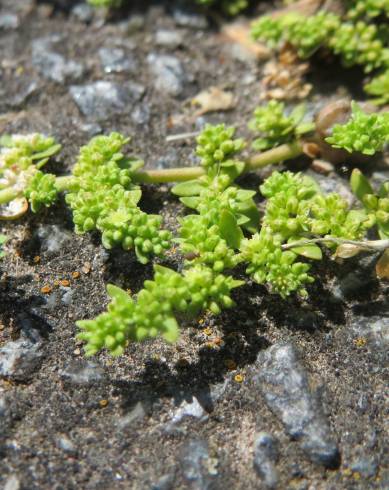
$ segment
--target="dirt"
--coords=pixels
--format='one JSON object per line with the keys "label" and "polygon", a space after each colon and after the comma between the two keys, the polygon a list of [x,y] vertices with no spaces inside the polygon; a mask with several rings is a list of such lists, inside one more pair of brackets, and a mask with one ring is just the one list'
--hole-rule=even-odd
{"label": "dirt", "polygon": [[[36,216],[30,213],[17,222],[1,222],[0,231],[8,235],[7,256],[0,264],[0,346],[19,337],[26,325],[42,337],[43,360],[40,368],[24,381],[0,380],[0,391],[11,407],[0,445],[0,483],[4,488],[43,489],[122,489],[170,488],[265,489],[253,468],[253,448],[256,432],[271,432],[280,442],[279,489],[388,489],[387,448],[387,344],[372,335],[360,336],[357,327],[361,318],[379,317],[388,326],[388,284],[370,278],[375,264],[366,256],[362,265],[357,259],[339,266],[328,257],[314,269],[318,279],[309,289],[309,299],[304,302],[294,298],[283,300],[250,282],[235,293],[236,307],[217,317],[206,315],[192,322],[182,318],[182,334],[177,344],[170,345],[159,339],[129,346],[124,355],[114,359],[104,352],[91,359],[105,373],[101,379],[78,385],[63,374],[86,363],[77,335],[76,319],[96,317],[107,305],[106,283],[114,283],[137,293],[145,279],[152,277],[152,267],[138,264],[133,254],[116,250],[106,253],[100,244],[98,235],[75,236],[69,211],[62,198],[56,206]],[[238,100],[234,110],[204,116],[207,121],[233,123],[247,136],[246,124],[261,95],[258,83],[264,65],[248,57],[238,61],[214,21],[204,30],[176,26],[171,5],[154,4],[135,13],[144,19],[144,27],[129,34],[126,25],[134,14],[131,10],[108,22],[82,23],[67,11],[41,4],[5,1],[3,11],[22,9],[19,29],[0,31],[1,75],[0,132],[44,132],[54,135],[64,147],[50,169],[62,174],[73,165],[80,146],[91,138],[80,126],[87,122],[69,94],[69,85],[104,79],[121,83],[130,79],[146,87],[142,103],[150,109],[150,122],[136,125],[127,112],[98,123],[104,132],[115,130],[132,136],[131,151],[145,159],[149,168],[161,164],[160,159],[167,156],[170,166],[193,164],[193,140],[186,139],[173,143],[166,142],[166,135],[197,130],[191,98],[212,85],[231,90]],[[293,342],[299,351],[314,388],[320,390],[328,418],[338,443],[342,459],[338,468],[329,470],[310,462],[297,443],[287,435],[280,421],[268,408],[253,381],[258,353],[278,342]],[[171,53],[168,48],[155,47],[154,36],[157,27],[182,31],[184,43],[172,53],[183,63],[188,80],[180,97],[163,96],[156,90],[146,60],[148,52]],[[56,83],[43,78],[31,64],[31,43],[34,39],[60,33],[64,37],[58,49],[65,57],[85,64],[85,75],[77,82]],[[175,406],[199,392],[207,392],[227,380],[225,391],[207,412],[205,420],[188,417],[173,431],[165,430]],[[206,440],[214,467],[209,487],[186,477],[181,455],[190,440]],[[116,39],[129,44],[139,66],[135,74],[104,74],[96,51]],[[174,231],[184,210],[165,186],[146,186],[142,203],[145,210],[163,213],[166,226]],[[347,91],[347,77],[340,88],[323,69],[308,75],[314,86],[311,102],[314,106]],[[47,228],[53,224],[69,236],[57,252],[49,252],[37,234],[39,227]],[[360,268],[363,285],[334,300],[337,285]],[[20,91],[20,84],[36,79],[39,88],[18,107],[9,107],[9,100]],[[376,461],[376,471],[369,475],[353,470],[353,465],[360,456]],[[162,263],[177,268],[180,258],[172,249]],[[164,474],[171,477],[171,487],[152,487]],[[341,168],[331,176],[340,185],[348,185]],[[245,185],[253,187],[261,181],[257,175],[245,179]],[[73,294],[70,305],[64,304],[61,297],[69,289]],[[389,172],[380,161],[372,171]],[[69,280],[70,286],[55,285],[60,280]],[[71,441],[71,448],[64,449],[63,438]],[[20,486],[9,486],[12,474]]]}

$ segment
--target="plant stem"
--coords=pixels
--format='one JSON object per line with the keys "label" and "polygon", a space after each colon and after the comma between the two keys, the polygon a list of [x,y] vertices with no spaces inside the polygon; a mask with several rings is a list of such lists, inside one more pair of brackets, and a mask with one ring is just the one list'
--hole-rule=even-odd
{"label": "plant stem", "polygon": [[383,251],[389,248],[389,240],[374,240],[358,241],[339,238],[331,237],[320,237],[322,238],[317,238],[305,240],[301,240],[287,244],[283,244],[281,248],[284,250],[289,250],[297,247],[314,244],[323,243],[333,243],[339,245],[350,245],[358,247],[362,250],[370,251],[375,252]]}
{"label": "plant stem", "polygon": [[[137,172],[133,176],[135,181],[139,183],[158,183],[181,182],[195,179],[205,174],[204,169],[199,166],[193,167],[175,168],[160,170],[148,170]],[[283,145],[251,157],[246,162],[244,173],[264,167],[268,165],[280,163],[286,160],[294,158],[302,154],[303,151],[302,144],[298,141],[292,143]]]}
{"label": "plant stem", "polygon": [[[133,175],[134,182],[141,183],[161,183],[184,182],[198,178],[205,174],[204,170],[201,166],[176,168],[157,170],[146,170],[135,172]],[[295,158],[303,153],[302,144],[298,141],[289,144],[285,144],[267,151],[248,158],[245,165],[244,173],[246,173],[273,164],[277,164],[289,159]],[[73,176],[70,175],[66,176],[61,176],[56,178],[56,187],[59,192],[70,190],[75,181]],[[17,192],[12,188],[0,189],[0,204],[5,204],[20,196],[22,192]]]}
{"label": "plant stem", "polygon": [[22,192],[18,191],[11,187],[0,190],[0,205],[5,204],[21,196]]}

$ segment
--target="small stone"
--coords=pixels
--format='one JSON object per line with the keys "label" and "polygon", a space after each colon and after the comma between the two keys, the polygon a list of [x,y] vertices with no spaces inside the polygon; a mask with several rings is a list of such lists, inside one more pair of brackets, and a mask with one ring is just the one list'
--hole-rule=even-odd
{"label": "small stone", "polygon": [[206,17],[195,12],[188,10],[189,9],[176,8],[173,12],[173,17],[177,25],[183,27],[188,27],[194,29],[203,30],[208,27],[208,22]]}
{"label": "small stone", "polygon": [[51,37],[41,38],[37,39],[32,42],[32,63],[42,75],[46,78],[62,84],[69,79],[76,80],[81,78],[84,72],[83,66],[79,63],[72,60],[68,61],[60,54],[54,51],[52,45],[59,42],[62,39],[58,36],[53,36]]}
{"label": "small stone", "polygon": [[58,448],[63,450],[66,453],[72,454],[76,454],[77,453],[77,449],[73,442],[67,437],[66,436],[62,436],[57,439],[57,444]]}
{"label": "small stone", "polygon": [[28,381],[40,366],[42,361],[43,356],[40,343],[35,343],[23,338],[17,340],[8,342],[0,348],[0,376],[14,380],[21,381]]}
{"label": "small stone", "polygon": [[137,402],[133,409],[127,414],[120,418],[117,423],[118,430],[122,430],[127,427],[131,426],[134,422],[138,422],[143,419],[146,415],[146,412],[142,403],[141,402]]}
{"label": "small stone", "polygon": [[254,378],[269,407],[282,421],[289,435],[300,442],[302,448],[313,462],[332,468],[338,467],[340,461],[339,452],[328,422],[323,413],[323,409],[318,394],[311,391],[309,384],[307,372],[299,360],[297,351],[292,343],[279,343],[260,353],[257,359],[258,373]]}
{"label": "small stone", "polygon": [[277,440],[272,436],[262,431],[257,437],[254,444],[254,467],[266,487],[272,489],[277,487],[278,481],[278,473],[275,464],[278,459],[278,455]]}
{"label": "small stone", "polygon": [[136,124],[141,126],[147,124],[150,120],[150,115],[151,117],[149,105],[145,104],[141,104],[134,109],[131,114],[131,120]]}
{"label": "small stone", "polygon": [[81,3],[76,5],[72,8],[71,12],[74,17],[81,22],[85,23],[89,23],[93,20],[94,12],[93,8],[88,4],[86,3]]}
{"label": "small stone", "polygon": [[95,123],[86,123],[84,124],[80,124],[80,126],[79,126],[81,130],[82,131],[86,133],[91,137],[95,136],[102,133],[102,128],[99,124]]}
{"label": "small stone", "polygon": [[186,418],[190,417],[198,419],[202,421],[207,420],[208,416],[204,409],[197,398],[194,395],[191,403],[185,400],[181,403],[179,407],[172,411],[170,421],[165,427],[165,432],[173,432],[178,425]]}
{"label": "small stone", "polygon": [[17,94],[12,97],[6,102],[10,107],[14,108],[18,108],[22,106],[28,99],[32,95],[37,92],[39,86],[36,81],[28,81],[28,83],[21,86],[18,90]]}
{"label": "small stone", "polygon": [[65,288],[62,290],[63,292],[61,299],[62,303],[67,306],[69,306],[71,305],[73,301],[73,297],[75,292],[73,289]]}
{"label": "small stone", "polygon": [[19,478],[15,475],[10,475],[12,476],[9,476],[5,483],[4,488],[4,490],[20,490],[21,486],[20,487],[20,482]]}
{"label": "small stone", "polygon": [[79,86],[74,85],[70,87],[70,93],[82,113],[88,118],[95,120],[105,120],[115,115],[122,114],[130,112],[134,102],[139,101],[143,94],[145,89],[140,85],[130,82],[123,84],[118,84],[108,81],[100,80],[87,85]]}
{"label": "small stone", "polygon": [[367,478],[374,478],[376,475],[378,470],[378,466],[377,462],[374,457],[360,457],[351,464],[351,468],[353,472],[359,473],[362,477]]}
{"label": "small stone", "polygon": [[57,225],[41,225],[37,231],[37,236],[40,240],[41,249],[45,251],[53,253],[57,253],[62,250],[63,250],[65,245],[72,240],[72,234],[62,229]]}
{"label": "small stone", "polygon": [[151,484],[151,490],[173,490],[175,477],[173,474],[166,474],[168,475],[164,475],[158,479],[155,483]]}
{"label": "small stone", "polygon": [[138,64],[132,55],[126,54],[124,50],[120,48],[101,48],[98,53],[100,58],[101,63],[106,73],[120,73],[125,72],[136,73],[138,68]]}
{"label": "small stone", "polygon": [[172,30],[165,29],[161,29],[156,32],[155,37],[155,43],[159,46],[168,47],[173,49],[183,44],[183,36],[180,32]]}
{"label": "small stone", "polygon": [[205,490],[211,487],[214,482],[214,478],[217,474],[217,460],[210,457],[206,441],[202,440],[192,440],[185,445],[182,451],[182,455],[181,460],[184,478],[196,489],[201,490]]}
{"label": "small stone", "polygon": [[178,96],[182,94],[186,77],[181,61],[176,57],[169,55],[161,55],[154,53],[150,53],[147,58],[151,73],[155,77],[154,81],[154,85],[157,90],[166,94],[174,96]]}
{"label": "small stone", "polygon": [[105,377],[105,374],[103,369],[95,363],[77,360],[69,365],[62,371],[60,373],[61,378],[70,383],[76,385],[88,385],[97,384],[103,381]]}
{"label": "small stone", "polygon": [[8,13],[6,12],[0,15],[0,29],[9,30],[17,29],[19,26],[19,19],[17,15],[12,13]]}
{"label": "small stone", "polygon": [[352,325],[352,330],[356,336],[356,340],[364,338],[369,342],[374,344],[375,346],[380,347],[384,350],[389,344],[389,318],[387,317],[374,316],[370,317],[362,317],[358,316],[353,318]]}
{"label": "small stone", "polygon": [[125,29],[126,30],[128,34],[133,34],[143,29],[145,22],[145,18],[141,15],[136,14],[131,16],[126,24]]}

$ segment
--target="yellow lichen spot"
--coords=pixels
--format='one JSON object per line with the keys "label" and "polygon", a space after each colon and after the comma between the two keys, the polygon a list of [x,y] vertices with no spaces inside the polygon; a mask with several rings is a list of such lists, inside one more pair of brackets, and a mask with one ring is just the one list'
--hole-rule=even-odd
{"label": "yellow lichen spot", "polygon": [[199,326],[200,325],[204,324],[204,319],[199,319],[198,322]]}
{"label": "yellow lichen spot", "polygon": [[365,346],[367,342],[367,339],[363,337],[360,337],[354,340],[354,345],[355,343],[356,347],[360,348]]}
{"label": "yellow lichen spot", "polygon": [[60,281],[59,280],[55,280],[53,284],[54,284],[54,286],[58,287],[60,285]]}
{"label": "yellow lichen spot", "polygon": [[343,472],[344,476],[348,477],[352,475],[352,470],[349,468],[345,468]]}
{"label": "yellow lichen spot", "polygon": [[40,256],[36,256],[33,258],[33,262],[36,264],[39,263],[41,259]]}
{"label": "yellow lichen spot", "polygon": [[203,331],[204,334],[208,336],[212,335],[212,329],[210,327],[206,327]]}
{"label": "yellow lichen spot", "polygon": [[228,359],[224,361],[224,363],[228,370],[234,370],[238,367],[237,366],[236,362],[232,359]]}
{"label": "yellow lichen spot", "polygon": [[69,287],[70,285],[70,281],[66,279],[62,279],[64,280],[60,280],[60,284],[64,287]]}
{"label": "yellow lichen spot", "polygon": [[76,279],[80,277],[80,272],[76,271],[75,271],[71,273],[73,279]]}
{"label": "yellow lichen spot", "polygon": [[41,292],[44,294],[49,294],[52,290],[51,286],[47,285],[46,285],[41,288]]}
{"label": "yellow lichen spot", "polygon": [[104,407],[108,406],[109,402],[107,399],[103,399],[99,401],[99,406],[102,408],[106,408]]}
{"label": "yellow lichen spot", "polygon": [[242,383],[244,379],[243,375],[239,374],[236,374],[234,378],[235,382],[240,383]]}
{"label": "yellow lichen spot", "polygon": [[354,472],[353,475],[354,480],[359,481],[361,478],[361,476],[359,472]]}

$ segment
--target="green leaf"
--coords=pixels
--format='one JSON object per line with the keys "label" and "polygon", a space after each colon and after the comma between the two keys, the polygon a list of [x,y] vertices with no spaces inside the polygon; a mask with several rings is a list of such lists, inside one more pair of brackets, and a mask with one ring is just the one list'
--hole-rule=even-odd
{"label": "green leaf", "polygon": [[107,293],[111,299],[122,299],[126,301],[128,301],[130,298],[127,292],[121,288],[112,284],[108,284],[107,287]]}
{"label": "green leaf", "polygon": [[178,338],[179,334],[179,330],[178,325],[175,319],[175,318],[172,317],[167,319],[164,322],[165,331],[163,334],[164,339],[169,342],[171,343],[175,342]]}
{"label": "green leaf", "polygon": [[229,246],[234,249],[238,249],[243,238],[243,234],[240,228],[237,223],[237,219],[235,217],[231,212],[227,210],[223,210],[221,214],[219,224],[221,236],[225,239],[228,245]]}
{"label": "green leaf", "polygon": [[196,197],[181,197],[180,200],[184,205],[192,209],[197,209],[197,207],[200,201],[200,198]]}
{"label": "green leaf", "polygon": [[192,180],[184,182],[177,184],[172,188],[171,192],[175,195],[181,197],[186,197],[195,196],[199,195],[202,190],[204,189],[204,185],[197,180]]}
{"label": "green leaf", "polygon": [[[321,260],[322,258],[322,251],[320,247],[316,244],[307,244],[309,245],[305,245],[293,247],[292,251],[297,254],[306,258],[316,260]],[[293,237],[288,240],[288,243],[292,243],[300,241],[298,237]]]}
{"label": "green leaf", "polygon": [[234,180],[244,171],[246,164],[243,162],[235,160],[231,161],[231,160],[225,162],[221,164],[221,167],[223,167],[223,173],[227,175],[232,181]]}
{"label": "green leaf", "polygon": [[258,230],[260,222],[260,214],[258,209],[253,200],[248,200],[238,204],[236,208],[238,212],[239,220],[241,220],[242,215],[248,219],[243,223],[237,223],[243,226],[244,229],[251,233],[255,233]]}
{"label": "green leaf", "polygon": [[307,104],[303,103],[295,107],[290,114],[290,118],[293,120],[296,126],[302,121],[306,112],[306,105]]}
{"label": "green leaf", "polygon": [[146,264],[149,262],[149,258],[145,255],[143,253],[139,248],[138,246],[135,246],[135,250],[136,256],[141,264],[145,265]]}
{"label": "green leaf", "polygon": [[0,137],[0,146],[5,147],[12,147],[14,143],[13,142],[12,135],[8,134],[5,134]]}
{"label": "green leaf", "polygon": [[31,156],[31,160],[41,160],[50,158],[50,157],[59,152],[62,146],[59,144],[57,144],[52,146],[46,150],[38,153],[36,153]]}
{"label": "green leaf", "polygon": [[374,194],[374,191],[368,180],[359,169],[353,169],[350,180],[350,184],[352,191],[357,197],[361,202],[364,196],[368,194]]}

